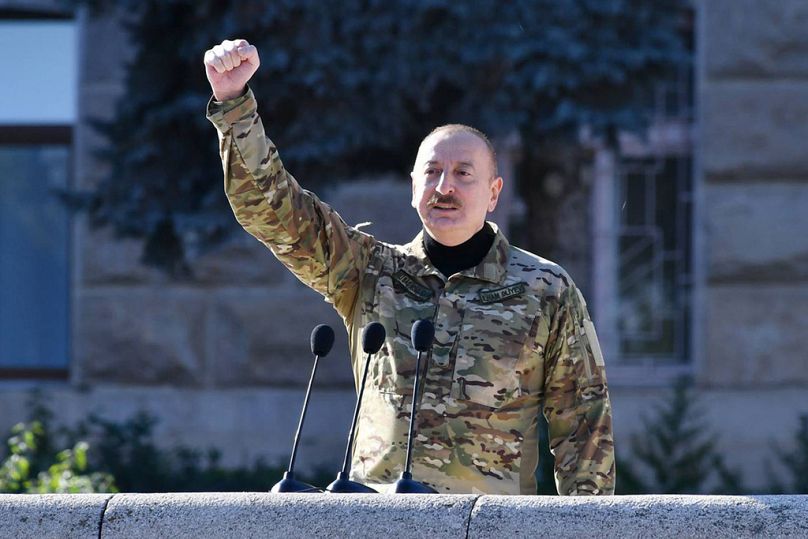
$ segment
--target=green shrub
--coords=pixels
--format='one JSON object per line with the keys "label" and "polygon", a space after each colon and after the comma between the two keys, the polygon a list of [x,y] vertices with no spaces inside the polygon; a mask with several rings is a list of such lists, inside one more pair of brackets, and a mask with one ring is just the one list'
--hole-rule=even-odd
{"label": "green shrub", "polygon": [[[154,432],[158,419],[142,410],[129,419],[120,423],[108,420],[92,415],[75,429],[75,435],[93,441],[90,459],[94,469],[107,471],[114,476],[119,489],[124,492],[253,491],[266,491],[281,478],[285,469],[282,465],[268,465],[260,458],[250,467],[226,468],[220,464],[220,454],[216,449],[201,450],[180,446],[170,449],[163,449],[157,445]],[[300,479],[323,487],[333,480],[333,476],[318,472],[309,478],[303,473]]]}
{"label": "green shrub", "polygon": [[[13,427],[11,436],[8,441],[9,453],[0,465],[0,492],[9,493],[80,493],[113,492],[117,491],[113,477],[108,473],[89,471],[87,458],[89,446],[86,442],[77,442],[72,448],[60,451],[48,459],[44,452],[48,447],[49,435],[43,423],[39,421],[28,423],[19,423]],[[52,462],[47,465],[43,464],[48,461]]]}
{"label": "green shrub", "polygon": [[[0,463],[0,492],[18,493],[29,492],[118,492],[257,491],[266,491],[281,478],[286,468],[282,465],[270,465],[258,458],[250,467],[224,468],[220,462],[220,454],[215,448],[204,451],[181,446],[169,449],[158,447],[154,432],[159,420],[146,412],[139,412],[123,422],[115,422],[93,415],[71,428],[56,429],[52,427],[52,413],[38,393],[34,393],[29,401],[30,421],[15,426],[8,437],[8,453]],[[313,474],[297,474],[301,480],[320,486],[329,484],[336,474],[319,470]]]}

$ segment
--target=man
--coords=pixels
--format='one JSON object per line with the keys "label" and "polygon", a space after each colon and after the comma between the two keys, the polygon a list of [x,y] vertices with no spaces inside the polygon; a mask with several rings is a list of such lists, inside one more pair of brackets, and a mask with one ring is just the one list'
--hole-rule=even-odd
{"label": "man", "polygon": [[425,229],[408,245],[389,245],[345,224],[333,210],[299,185],[283,166],[272,142],[266,137],[254,97],[246,84],[260,64],[257,49],[243,40],[225,41],[205,53],[206,72],[214,94],[207,116],[218,129],[227,196],[239,223],[266,246],[302,281],[322,294],[340,313],[348,330],[354,373],[359,381],[364,362],[359,341],[362,328],[372,321],[381,321],[387,332],[386,342],[371,364],[354,450],[352,479],[375,485],[394,483],[403,469],[415,367],[415,352],[408,338],[413,322],[431,318],[437,331],[426,368],[416,425],[412,476],[443,493],[535,494],[537,460],[537,420],[542,404],[548,422],[558,490],[561,494],[613,494],[614,465],[610,410],[603,361],[583,297],[562,267],[510,245],[497,227],[484,219],[495,207],[504,181],[497,175],[494,151],[485,135],[467,126],[451,125],[436,129],[422,141],[412,173],[412,201]]}

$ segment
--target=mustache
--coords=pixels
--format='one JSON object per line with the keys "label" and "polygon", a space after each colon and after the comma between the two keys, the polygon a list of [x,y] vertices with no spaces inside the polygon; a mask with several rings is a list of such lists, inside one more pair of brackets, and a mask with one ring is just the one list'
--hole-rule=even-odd
{"label": "mustache", "polygon": [[452,194],[445,195],[433,194],[430,198],[427,204],[430,208],[438,204],[447,205],[451,205],[457,208],[462,208],[462,202]]}

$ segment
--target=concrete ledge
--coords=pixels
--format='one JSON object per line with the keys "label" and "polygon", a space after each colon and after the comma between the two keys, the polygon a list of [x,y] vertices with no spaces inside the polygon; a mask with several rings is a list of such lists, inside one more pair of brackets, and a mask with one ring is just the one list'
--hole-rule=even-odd
{"label": "concrete ledge", "polygon": [[477,502],[471,516],[468,538],[509,537],[532,537],[538,534],[548,537],[646,538],[654,537],[697,538],[808,537],[808,496],[621,496],[605,498],[568,497],[526,497],[483,496]]}
{"label": "concrete ledge", "polygon": [[415,496],[296,494],[277,495],[262,493],[204,493],[200,494],[135,494],[117,495],[111,500],[105,516],[101,538],[130,539],[167,537],[196,539],[209,538],[277,537],[286,539],[320,537],[393,537],[400,536],[429,538],[450,537],[465,537],[469,515],[476,496],[460,495]]}
{"label": "concrete ledge", "polygon": [[285,539],[319,537],[421,537],[427,538],[549,537],[707,537],[711,539],[758,537],[808,537],[808,495],[782,496],[623,496],[602,498],[448,495],[276,495],[265,493],[192,493],[180,494],[61,495],[0,495],[0,538],[75,538],[219,538],[280,537]]}
{"label": "concrete ledge", "polygon": [[38,495],[22,495],[0,494],[0,538],[30,539],[52,539],[93,538],[98,537],[99,529],[106,505],[112,494]]}

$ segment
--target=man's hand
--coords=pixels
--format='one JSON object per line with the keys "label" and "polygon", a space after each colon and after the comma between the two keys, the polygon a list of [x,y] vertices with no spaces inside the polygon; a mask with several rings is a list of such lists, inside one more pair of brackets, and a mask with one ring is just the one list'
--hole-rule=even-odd
{"label": "man's hand", "polygon": [[237,97],[244,93],[246,84],[259,67],[260,63],[258,52],[255,46],[251,45],[244,39],[226,40],[207,51],[204,56],[204,62],[208,79],[216,100],[223,101]]}

